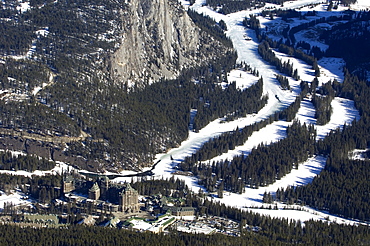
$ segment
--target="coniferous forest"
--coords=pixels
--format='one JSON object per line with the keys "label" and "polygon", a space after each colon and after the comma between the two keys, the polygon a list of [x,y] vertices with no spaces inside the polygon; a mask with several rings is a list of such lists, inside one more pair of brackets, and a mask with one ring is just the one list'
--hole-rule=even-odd
{"label": "coniferous forest", "polygon": [[[25,245],[25,241],[29,245],[113,245],[215,245],[286,245],[293,244],[316,245],[360,245],[369,243],[369,237],[367,228],[363,226],[357,227],[351,227],[334,224],[328,224],[321,222],[307,221],[305,227],[301,227],[296,224],[289,225],[287,220],[276,225],[271,233],[267,232],[257,233],[245,232],[242,237],[231,237],[219,234],[213,235],[178,233],[174,232],[167,235],[162,234],[140,233],[116,229],[109,229],[98,227],[93,227],[75,226],[67,229],[34,229],[29,227],[23,228],[16,226],[0,226],[0,243],[6,245]],[[261,225],[266,225],[277,222],[276,219],[255,218],[261,222]],[[281,235],[287,235],[282,238]]]}
{"label": "coniferous forest", "polygon": [[23,170],[27,171],[32,172],[36,170],[50,170],[54,168],[55,167],[55,163],[51,161],[44,159],[45,158],[39,159],[38,157],[27,155],[24,156],[20,155],[16,157],[13,156],[11,152],[6,152],[4,153],[0,153],[0,169],[3,170]]}
{"label": "coniferous forest", "polygon": [[277,192],[276,199],[281,201],[303,203],[319,209],[350,218],[354,218],[362,220],[369,220],[370,217],[368,203],[370,197],[367,191],[368,184],[369,160],[352,160],[348,159],[348,153],[354,149],[366,149],[370,143],[369,120],[368,116],[369,104],[368,93],[370,93],[368,82],[358,80],[356,76],[350,75],[348,72],[342,85],[338,83],[337,92],[340,96],[352,98],[355,100],[357,106],[361,113],[361,119],[350,126],[346,126],[341,130],[337,130],[332,132],[324,139],[316,143],[317,153],[328,157],[325,168],[319,176],[314,179],[312,183],[302,187],[292,187],[278,193]]}
{"label": "coniferous forest", "polygon": [[[242,193],[245,186],[256,188],[260,186],[265,186],[274,182],[287,174],[294,166],[307,159],[315,153],[315,138],[316,134],[313,126],[300,125],[297,121],[287,128],[287,137],[277,142],[266,146],[262,144],[253,149],[247,156],[238,156],[226,161],[213,163],[204,163],[200,162],[194,163],[194,161],[200,161],[201,155],[204,151],[198,152],[191,157],[186,159],[180,166],[183,171],[191,171],[199,177],[201,185],[205,186],[208,191],[216,191],[216,185],[222,179],[223,189],[238,193]],[[217,142],[221,145],[221,140]],[[213,145],[214,149],[217,146]]]}

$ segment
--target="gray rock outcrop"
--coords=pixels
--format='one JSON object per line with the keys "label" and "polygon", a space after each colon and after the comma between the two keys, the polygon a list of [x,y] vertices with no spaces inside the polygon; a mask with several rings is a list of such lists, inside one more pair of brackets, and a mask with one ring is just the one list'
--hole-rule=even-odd
{"label": "gray rock outcrop", "polygon": [[161,78],[174,78],[178,76],[180,71],[184,68],[195,66],[207,62],[215,57],[217,52],[226,48],[224,46],[199,29],[193,22],[184,9],[176,0],[131,0],[121,12],[123,20],[123,28],[122,41],[119,48],[112,57],[111,62],[111,73],[114,77],[116,81],[121,81],[125,83],[130,87],[135,86],[141,87],[153,82]]}

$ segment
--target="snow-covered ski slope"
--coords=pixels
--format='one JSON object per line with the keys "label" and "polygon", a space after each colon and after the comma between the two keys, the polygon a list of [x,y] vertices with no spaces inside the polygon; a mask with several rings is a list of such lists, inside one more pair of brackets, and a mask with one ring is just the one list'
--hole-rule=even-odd
{"label": "snow-covered ski slope", "polygon": [[[185,6],[211,17],[217,21],[224,20],[229,30],[225,33],[232,41],[238,55],[237,63],[244,62],[257,69],[264,82],[264,94],[270,95],[268,102],[257,114],[249,115],[231,122],[221,123],[221,119],[215,120],[202,129],[198,133],[190,132],[187,140],[182,143],[180,147],[171,150],[167,153],[156,156],[158,163],[153,170],[156,177],[165,178],[172,176],[176,166],[186,157],[194,153],[208,140],[224,132],[233,130],[237,127],[241,128],[259,121],[285,108],[292,103],[300,92],[299,81],[289,80],[292,90],[281,90],[275,78],[275,74],[280,73],[260,58],[257,50],[258,44],[254,31],[246,29],[242,26],[243,19],[251,14],[258,14],[263,9],[241,11],[227,15],[220,14],[207,7],[204,0],[199,0],[190,7],[188,2],[184,2]],[[300,165],[280,180],[268,186],[257,189],[247,188],[243,194],[224,193],[224,198],[220,199],[215,196],[211,199],[218,200],[227,205],[248,209],[275,217],[282,217],[304,221],[309,219],[326,220],[352,224],[355,222],[314,210],[308,207],[298,207],[303,210],[295,210],[298,206],[291,206],[291,210],[282,209],[287,205],[277,203],[278,210],[262,209],[256,209],[251,207],[269,206],[262,203],[263,192],[273,192],[282,187],[304,185],[310,182],[325,166],[326,158],[316,155]],[[347,124],[360,117],[354,106],[354,102],[346,99],[336,98],[332,101],[333,112],[330,122],[323,126],[316,126],[315,110],[310,100],[303,100],[295,119],[308,124],[314,124],[317,130],[317,139],[323,138],[332,130]],[[276,121],[253,134],[243,145],[213,159],[218,160],[232,159],[236,155],[247,154],[260,143],[268,143],[275,142],[285,137],[285,129],[292,122]],[[344,60],[333,58],[324,58],[319,62],[321,74],[320,84],[336,79],[342,82],[343,76],[341,69]],[[294,64],[294,68],[298,69],[301,79],[311,82],[314,78],[314,73],[310,66],[301,61],[276,52],[277,56],[282,59],[288,59]],[[239,87],[246,88],[256,81],[247,76],[236,76],[241,71],[231,71],[229,77],[229,82],[236,79]],[[303,8],[312,3],[319,4],[327,1],[302,0],[283,3],[285,8]],[[176,175],[175,176],[186,181],[187,185],[197,192],[200,188],[204,191],[204,187],[197,185],[197,177]],[[364,9],[370,5],[364,0],[353,6],[354,9]],[[260,22],[267,25],[280,20],[266,20]],[[314,7],[320,10],[327,9],[325,4],[321,4]],[[252,40],[245,40],[244,36],[249,36]],[[276,99],[274,95],[278,95],[280,102]],[[126,179],[117,178],[118,182]]]}

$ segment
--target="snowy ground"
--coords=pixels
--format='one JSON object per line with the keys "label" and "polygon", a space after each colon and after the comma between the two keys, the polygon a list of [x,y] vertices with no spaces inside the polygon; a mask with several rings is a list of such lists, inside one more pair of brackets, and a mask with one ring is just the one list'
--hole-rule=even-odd
{"label": "snowy ground", "polygon": [[356,160],[368,160],[370,159],[366,156],[366,152],[370,151],[368,150],[370,149],[356,149],[352,151],[349,154],[349,158]]}
{"label": "snowy ground", "polygon": [[357,2],[356,3],[351,5],[350,9],[358,11],[363,10],[369,10],[370,8],[370,4],[368,0],[357,0]]}
{"label": "snowy ground", "polygon": [[0,209],[3,209],[6,204],[19,205],[30,205],[32,201],[26,197],[25,196],[23,193],[18,190],[16,191],[12,191],[12,193],[10,194],[5,194],[4,192],[0,191]]}
{"label": "snowy ground", "polygon": [[17,6],[17,10],[23,13],[29,10],[30,8],[30,3],[26,1],[19,1],[19,5]]}
{"label": "snowy ground", "polygon": [[62,162],[57,162],[56,166],[51,170],[47,171],[43,171],[37,170],[33,172],[22,171],[20,170],[16,171],[4,170],[0,170],[0,174],[7,173],[5,174],[15,175],[19,175],[28,177],[32,177],[32,175],[41,176],[47,175],[51,175],[62,174],[63,171],[71,170],[74,169],[70,166]]}
{"label": "snowy ground", "polygon": [[[24,171],[20,170],[17,171],[13,170],[0,170],[0,174],[20,175],[22,176],[31,177],[34,175],[37,176],[52,175],[61,174],[64,172],[70,171],[74,168],[65,163],[61,162],[56,162],[56,166],[51,170],[45,171],[36,170],[33,172]],[[24,154],[25,153],[15,152],[17,151],[12,151],[14,155]]]}
{"label": "snowy ground", "polygon": [[[236,83],[236,87],[240,89],[246,89],[257,82],[259,78],[255,76],[248,72],[236,69],[229,72],[227,79],[229,83],[235,82]],[[226,82],[225,85],[226,87]]]}

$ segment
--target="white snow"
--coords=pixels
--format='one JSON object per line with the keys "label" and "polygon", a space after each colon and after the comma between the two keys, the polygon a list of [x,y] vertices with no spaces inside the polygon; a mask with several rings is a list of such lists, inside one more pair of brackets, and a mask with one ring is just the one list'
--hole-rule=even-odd
{"label": "white snow", "polygon": [[[345,67],[345,62],[344,60],[340,58],[328,57],[324,57],[318,61],[318,64],[320,68],[320,72],[323,77],[326,78],[331,78],[332,80],[336,79],[339,82],[343,82],[344,76],[343,71],[344,65]],[[327,82],[329,81],[325,81],[323,82]]]}
{"label": "white snow", "polygon": [[333,111],[330,121],[326,125],[322,126],[316,126],[317,134],[317,139],[321,139],[325,137],[331,130],[336,130],[334,129],[341,128],[345,124],[349,125],[354,119],[358,120],[360,117],[358,110],[354,107],[354,102],[350,100],[346,99],[339,98],[335,98],[332,102],[331,104]]}
{"label": "white snow", "polygon": [[42,88],[43,87],[38,86],[34,88],[31,94],[34,96],[38,94],[38,93]]}
{"label": "white snow", "polygon": [[259,78],[258,78],[250,73],[248,72],[237,69],[235,69],[229,72],[227,79],[229,83],[235,82],[236,83],[236,87],[240,89],[245,89],[249,87],[257,82]]}
{"label": "white snow", "polygon": [[368,160],[370,159],[365,156],[365,153],[370,150],[368,149],[356,149],[352,151],[349,154],[349,158],[355,160]]}
{"label": "white snow", "polygon": [[[20,170],[14,171],[16,170],[0,170],[0,174],[20,175],[21,176],[32,177],[33,175],[38,176],[52,175],[61,174],[64,172],[74,169],[74,168],[65,163],[61,162],[56,162],[56,166],[53,169],[45,171],[37,170],[33,171],[35,172],[31,172]],[[21,154],[24,155],[24,153]]]}
{"label": "white snow", "polygon": [[299,1],[294,1],[284,2],[284,8],[281,9],[297,9],[308,6],[309,5],[322,3],[326,3],[326,0],[297,0]]}
{"label": "white snow", "polygon": [[21,11],[23,13],[29,10],[30,8],[30,3],[28,2],[24,2],[20,1],[19,6],[17,6],[17,10]]}
{"label": "white snow", "polygon": [[18,191],[17,191],[7,195],[4,192],[0,191],[0,209],[3,209],[5,204],[20,205],[27,205],[31,204],[31,201],[22,199],[23,196],[25,195]]}
{"label": "white snow", "polygon": [[47,27],[43,29],[41,29],[36,31],[36,33],[38,37],[42,36],[45,37],[49,34],[48,27]]}
{"label": "white snow", "polygon": [[186,9],[184,10],[188,10],[188,9],[190,5],[190,1],[188,0],[179,0],[179,3]]}
{"label": "white snow", "polygon": [[260,130],[253,133],[245,143],[244,145],[238,146],[233,150],[231,150],[226,153],[211,159],[210,162],[212,163],[213,161],[230,160],[234,157],[240,155],[246,155],[250,153],[254,147],[261,143],[268,145],[272,142],[275,142],[286,137],[286,130],[287,126],[291,124],[290,122],[282,121],[278,121],[268,125]]}
{"label": "white snow", "polygon": [[370,4],[368,0],[356,0],[358,1],[355,4],[351,4],[351,5],[350,9],[353,10],[358,10],[356,11],[363,10],[369,10],[370,8]]}

